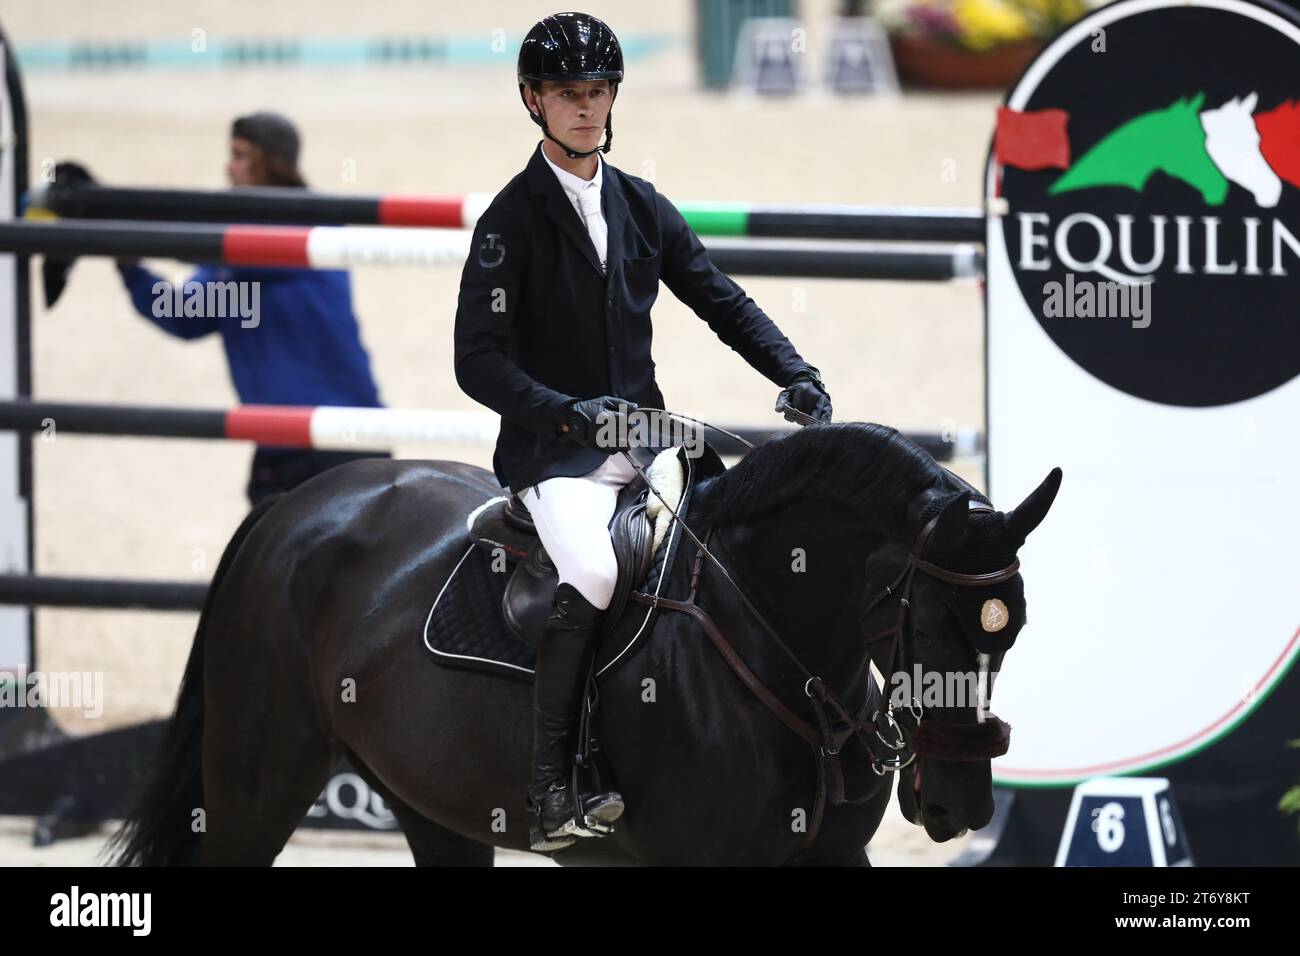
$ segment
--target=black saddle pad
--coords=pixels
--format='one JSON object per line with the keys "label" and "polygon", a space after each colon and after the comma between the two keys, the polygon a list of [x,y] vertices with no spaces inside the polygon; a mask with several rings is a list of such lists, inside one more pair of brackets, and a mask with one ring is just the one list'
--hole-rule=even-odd
{"label": "black saddle pad", "polygon": [[[502,600],[507,583],[516,566],[512,561],[505,570],[493,570],[493,557],[465,535],[462,557],[436,593],[424,625],[423,641],[439,665],[480,671],[532,683],[535,648],[515,636],[506,623],[502,611]],[[630,601],[619,620],[611,623],[597,650],[597,677],[628,659],[652,628],[657,608]],[[672,521],[655,553],[644,582],[635,582],[634,589],[665,597],[675,560],[685,535],[677,521]],[[699,467],[688,458],[683,501],[674,509],[685,520]]]}

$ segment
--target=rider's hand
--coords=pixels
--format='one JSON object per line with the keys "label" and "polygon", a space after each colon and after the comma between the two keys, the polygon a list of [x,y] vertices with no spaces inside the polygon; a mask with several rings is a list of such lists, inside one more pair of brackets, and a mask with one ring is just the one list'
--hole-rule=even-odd
{"label": "rider's hand", "polygon": [[832,408],[830,397],[821,380],[819,371],[812,366],[804,365],[795,374],[785,389],[780,392],[774,410],[784,412],[786,419],[803,425],[831,422]]}
{"label": "rider's hand", "polygon": [[629,447],[629,443],[625,441],[627,429],[618,425],[617,418],[637,408],[636,403],[614,396],[603,396],[590,399],[571,399],[562,406],[557,417],[557,434],[586,447],[611,453]]}

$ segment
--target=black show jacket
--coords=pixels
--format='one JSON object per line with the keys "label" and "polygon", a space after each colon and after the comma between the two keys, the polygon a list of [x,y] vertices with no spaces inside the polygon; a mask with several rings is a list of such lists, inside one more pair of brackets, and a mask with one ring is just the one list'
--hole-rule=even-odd
{"label": "black show jacket", "polygon": [[492,463],[498,483],[517,492],[551,477],[586,475],[606,461],[607,452],[584,448],[555,433],[555,415],[566,399],[615,395],[649,407],[666,408],[653,372],[651,311],[661,280],[727,344],[768,379],[782,388],[805,361],[765,313],[734,281],[714,268],[703,245],[673,205],[644,180],[604,163],[601,202],[608,229],[607,274],[602,274],[599,257],[579,215],[543,155],[540,142],[528,163],[497,195],[477,221],[461,280],[454,334],[454,366],[458,384],[470,396],[503,417]]}

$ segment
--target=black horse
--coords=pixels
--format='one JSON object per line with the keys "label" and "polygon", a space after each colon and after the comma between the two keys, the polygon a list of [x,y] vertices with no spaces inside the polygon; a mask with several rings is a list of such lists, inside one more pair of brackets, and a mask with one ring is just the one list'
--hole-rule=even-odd
{"label": "black horse", "polygon": [[[916,710],[882,708],[879,679],[918,664],[931,671],[997,670],[1001,649],[981,658],[966,612],[1000,602],[1014,633],[1024,622],[1023,590],[1014,553],[1047,513],[1060,483],[1058,468],[1019,507],[1005,514],[892,428],[839,422],[800,430],[760,445],[733,467],[698,483],[685,521],[726,570],[694,561],[699,545],[683,539],[664,592],[681,598],[699,573],[692,614],[661,608],[634,658],[602,678],[593,729],[628,810],[609,837],[584,839],[556,855],[561,862],[593,850],[648,864],[868,864],[864,850],[885,812],[895,770],[903,812],[938,842],[988,823],[992,813],[990,758],[1005,751],[1008,727],[973,702]],[[437,667],[419,639],[432,593],[466,548],[465,515],[502,490],[484,469],[453,462],[365,460],[341,466],[252,511],[235,533],[215,573],[153,780],[110,845],[117,864],[271,864],[317,797],[341,754],[389,802],[418,864],[492,864],[494,846],[528,849],[524,796],[531,740],[531,688],[495,676]]]}

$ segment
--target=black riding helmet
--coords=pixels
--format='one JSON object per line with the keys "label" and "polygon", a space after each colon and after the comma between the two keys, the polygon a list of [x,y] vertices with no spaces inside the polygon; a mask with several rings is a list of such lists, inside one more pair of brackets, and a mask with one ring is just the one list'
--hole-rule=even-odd
{"label": "black riding helmet", "polygon": [[601,20],[586,13],[565,12],[546,17],[533,26],[524,39],[520,51],[517,71],[521,101],[527,106],[524,91],[525,82],[536,89],[541,82],[548,80],[609,80],[611,87],[611,108],[606,119],[604,144],[586,152],[574,151],[550,133],[544,116],[529,111],[530,118],[541,127],[544,134],[563,148],[569,158],[580,158],[599,152],[608,153],[612,146],[612,104],[623,76],[623,59],[620,45],[612,30]]}

